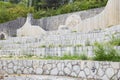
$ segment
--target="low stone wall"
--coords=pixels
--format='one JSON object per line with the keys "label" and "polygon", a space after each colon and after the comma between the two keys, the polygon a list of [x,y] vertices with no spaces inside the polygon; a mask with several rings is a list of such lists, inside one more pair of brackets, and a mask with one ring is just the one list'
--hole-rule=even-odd
{"label": "low stone wall", "polygon": [[86,61],[74,60],[76,61],[72,60],[0,60],[0,70],[2,70],[9,74],[26,74],[43,75],[47,75],[64,76],[69,76],[74,77],[87,78],[85,79],[90,78],[88,79],[92,78],[96,80],[98,79],[107,80],[111,80],[111,79],[115,80],[119,80],[120,78],[120,62],[106,62],[90,61]]}

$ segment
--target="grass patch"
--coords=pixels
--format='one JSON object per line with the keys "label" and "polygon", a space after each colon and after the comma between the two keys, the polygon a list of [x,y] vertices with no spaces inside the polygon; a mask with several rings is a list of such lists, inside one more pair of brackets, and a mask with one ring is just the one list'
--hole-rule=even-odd
{"label": "grass patch", "polygon": [[43,57],[31,55],[27,55],[15,56],[9,55],[11,56],[2,56],[1,59],[22,59],[20,60],[26,59],[24,60],[29,59],[33,60],[31,59],[39,60],[88,60],[88,56],[84,54],[76,55],[70,55],[66,54],[61,57],[55,56],[49,56]]}

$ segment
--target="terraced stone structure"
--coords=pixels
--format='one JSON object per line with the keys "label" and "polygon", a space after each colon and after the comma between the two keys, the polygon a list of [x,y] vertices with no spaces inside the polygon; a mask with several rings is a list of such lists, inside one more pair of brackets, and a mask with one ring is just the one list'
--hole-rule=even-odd
{"label": "terraced stone structure", "polygon": [[[47,56],[57,57],[61,57],[65,55],[65,54],[70,55],[75,55],[75,54],[79,55],[84,53],[85,54],[89,57],[93,57],[94,55],[94,48],[93,44],[96,42],[100,42],[101,43],[111,41],[111,37],[114,36],[114,38],[120,38],[120,24],[115,23],[117,24],[112,25],[108,28],[107,28],[100,30],[96,30],[87,32],[83,30],[83,32],[75,31],[71,30],[74,25],[79,23],[79,22],[82,18],[78,17],[74,24],[70,24],[71,27],[69,29],[69,24],[72,20],[68,21],[68,23],[64,25],[65,24],[61,24],[59,30],[51,31],[45,31],[47,32],[43,35],[32,36],[34,35],[30,34],[30,36],[27,35],[19,37],[7,37],[7,36],[6,32],[2,31],[0,34],[0,44],[0,58],[8,56],[15,56],[16,58],[22,56],[35,56],[43,58]],[[64,76],[77,77],[78,79],[84,80],[88,79],[97,80],[119,80],[120,78],[120,62],[109,62],[105,61],[105,62],[94,61],[66,60],[0,60],[0,72],[4,71],[2,72],[4,73],[0,73],[0,78],[2,79],[7,74],[8,74],[8,78],[7,76],[6,80],[13,80],[17,77],[12,77],[9,75],[15,75],[13,74],[20,75],[45,75],[60,76]],[[120,51],[120,46],[114,46],[114,49],[118,50],[119,53]],[[112,5],[111,1],[113,0],[109,0],[108,5]],[[115,3],[119,4],[120,1],[116,0],[115,1]],[[93,26],[89,24],[85,24],[91,27]],[[24,79],[28,79],[28,77],[24,76]],[[91,30],[87,28],[86,28],[86,30]],[[26,27],[33,25],[31,24]],[[76,14],[74,14],[74,17],[71,18],[75,17]],[[83,22],[81,21],[80,21],[81,24]],[[107,25],[106,23],[105,21],[105,25]],[[104,18],[107,19],[109,18]],[[104,24],[99,24],[102,25]],[[59,24],[57,27],[58,28]],[[104,26],[107,27],[109,26]],[[22,76],[21,77],[23,80]]]}

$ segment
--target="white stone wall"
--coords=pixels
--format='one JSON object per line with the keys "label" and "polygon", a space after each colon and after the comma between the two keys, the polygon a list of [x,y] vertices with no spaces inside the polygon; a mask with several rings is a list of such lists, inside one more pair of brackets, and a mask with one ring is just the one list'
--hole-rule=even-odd
{"label": "white stone wall", "polygon": [[0,60],[0,70],[3,71],[4,71],[9,74],[26,74],[43,75],[50,75],[65,76],[78,77],[82,79],[84,78],[87,79],[104,80],[119,80],[120,78],[120,63],[118,62],[107,62],[91,61],[83,61],[77,60],[73,61],[69,60],[47,60],[49,61],[45,60]]}
{"label": "white stone wall", "polygon": [[[48,34],[44,36],[32,37],[18,37],[10,38],[6,40],[0,40],[0,55],[18,55],[29,54],[33,54],[39,56],[52,55],[57,56],[61,56],[66,53],[72,54],[76,53],[80,54],[84,52],[85,53],[89,56],[93,56],[93,47],[91,46],[95,41],[102,42],[108,41],[111,40],[112,35],[113,35],[118,38],[120,37],[120,25],[116,26],[114,26],[112,27],[101,31],[88,33],[76,33],[76,32],[65,34],[55,34],[55,32],[48,32]],[[88,47],[87,44],[86,46],[87,40],[90,45]],[[116,47],[116,49],[120,50],[120,47]],[[81,45],[83,47],[77,47]],[[60,47],[61,46],[63,47]]]}
{"label": "white stone wall", "polygon": [[[18,49],[20,48],[16,49],[18,48],[14,49],[15,48],[12,49],[0,50],[0,56],[9,56],[10,55],[15,56],[19,56],[32,55],[40,57],[49,56],[59,56],[60,57],[66,55],[64,54],[69,55],[73,55],[77,54],[78,55],[85,54],[89,57],[93,57],[94,55],[94,47],[93,46],[89,46],[87,47],[55,47],[51,48],[53,47],[47,48],[48,47],[44,48],[25,48],[25,47]],[[115,49],[120,51],[120,46],[116,46],[114,47]]]}

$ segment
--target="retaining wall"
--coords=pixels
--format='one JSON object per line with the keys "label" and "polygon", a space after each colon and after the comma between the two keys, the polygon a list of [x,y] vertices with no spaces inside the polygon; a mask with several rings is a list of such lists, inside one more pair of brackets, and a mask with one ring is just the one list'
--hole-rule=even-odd
{"label": "retaining wall", "polygon": [[44,60],[0,60],[0,70],[2,70],[9,74],[26,74],[43,75],[52,75],[63,76],[80,77],[81,79],[83,78],[87,79],[104,80],[119,80],[120,78],[120,63],[118,62],[106,62],[90,61],[86,61],[74,60],[76,61],[72,60],[48,60],[50,61]]}
{"label": "retaining wall", "polygon": [[[42,27],[44,29],[48,31],[53,30],[57,30],[59,25],[60,25],[64,24],[67,17],[72,14],[76,14],[80,15],[82,19],[88,18],[94,16],[99,13],[104,9],[102,8],[98,8],[94,9],[88,10],[77,12],[71,13],[59,15],[57,16],[48,17],[39,19],[32,19],[32,24],[34,25],[38,25]],[[21,27],[22,27],[25,22],[25,18],[18,18],[18,19],[4,23],[0,24],[0,32],[4,32],[5,33],[9,36],[15,36],[16,34],[16,30]]]}
{"label": "retaining wall", "polygon": [[[25,47],[18,49],[20,48],[16,49],[12,48],[14,49],[2,50],[0,50],[0,56],[10,56],[8,55],[15,56],[32,55],[40,57],[51,56],[59,56],[60,57],[66,55],[64,54],[69,55],[76,55],[74,54],[79,55],[84,54],[88,56],[89,57],[93,57],[94,55],[94,47],[92,46],[88,46],[84,47],[57,47],[49,48],[51,47],[47,48],[49,47],[43,48],[23,48]],[[120,51],[120,46],[116,46],[115,49],[119,51]]]}

